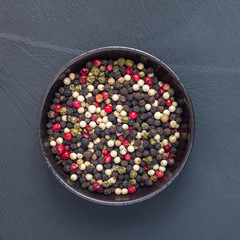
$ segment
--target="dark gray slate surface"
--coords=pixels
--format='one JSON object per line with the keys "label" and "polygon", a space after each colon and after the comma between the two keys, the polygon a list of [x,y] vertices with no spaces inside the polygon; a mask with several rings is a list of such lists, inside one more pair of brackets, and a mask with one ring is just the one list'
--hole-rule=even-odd
{"label": "dark gray slate surface", "polygon": [[[49,1],[1,1],[0,18],[0,96],[1,122],[0,199],[0,240],[29,239],[33,240],[52,239],[62,240],[69,239],[97,239],[101,240],[116,239],[143,239],[147,236],[152,239],[173,240],[222,239],[234,240],[239,238],[240,189],[239,184],[239,159],[240,151],[239,142],[240,42],[240,5],[239,1],[81,1]],[[78,198],[61,186],[51,174],[44,162],[39,150],[36,133],[36,120],[38,107],[44,90],[52,76],[68,61],[83,51],[107,45],[120,45],[133,47],[149,52],[167,63],[180,77],[191,95],[196,115],[196,136],[193,150],[186,166],[180,176],[166,190],[150,200],[136,205],[124,207],[110,207],[93,204]]]}

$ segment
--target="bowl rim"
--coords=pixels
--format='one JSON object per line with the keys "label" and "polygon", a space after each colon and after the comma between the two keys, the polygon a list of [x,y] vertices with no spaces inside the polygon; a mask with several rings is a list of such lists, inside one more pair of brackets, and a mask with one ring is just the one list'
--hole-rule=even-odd
{"label": "bowl rim", "polygon": [[[106,46],[104,47],[96,48],[85,52],[79,55],[72,59],[63,66],[58,71],[52,78],[47,86],[44,91],[39,108],[37,117],[37,130],[38,140],[40,147],[41,152],[49,169],[59,182],[70,191],[79,197],[92,202],[104,205],[114,206],[118,206],[129,205],[141,202],[150,198],[156,195],[165,189],[175,180],[182,170],[186,163],[189,157],[193,144],[195,136],[195,116],[193,107],[192,102],[188,93],[184,85],[180,79],[170,67],[156,57],[144,51],[137,49],[129,47],[119,46]],[[45,102],[47,98],[49,92],[53,85],[58,79],[64,71],[77,61],[82,58],[90,54],[97,53],[105,51],[106,50],[123,50],[138,53],[157,62],[167,71],[173,75],[176,80],[184,93],[186,98],[189,105],[189,111],[191,120],[191,137],[188,149],[184,158],[181,165],[176,172],[163,186],[151,193],[145,196],[132,200],[123,201],[117,202],[101,200],[90,197],[83,194],[77,191],[65,182],[58,174],[55,170],[45,152],[41,135],[40,127],[41,123],[43,108]]]}

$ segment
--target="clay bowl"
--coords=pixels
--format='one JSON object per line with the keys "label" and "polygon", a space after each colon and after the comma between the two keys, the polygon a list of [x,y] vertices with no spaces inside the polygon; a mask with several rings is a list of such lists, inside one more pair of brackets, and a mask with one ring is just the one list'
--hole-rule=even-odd
{"label": "clay bowl", "polygon": [[[96,49],[89,51],[78,56],[62,67],[50,82],[45,92],[40,106],[37,127],[38,135],[41,151],[49,168],[53,174],[59,181],[64,186],[73,193],[82,198],[96,203],[115,206],[120,205],[127,205],[137,203],[150,198],[159,193],[168,186],[169,186],[182,170],[188,158],[193,144],[194,134],[194,112],[190,98],[185,88],[180,80],[174,72],[165,64],[154,56],[139,50],[127,47],[111,46]],[[150,188],[139,188],[135,194],[118,196],[114,194],[110,196],[106,196],[102,194],[92,193],[81,188],[78,182],[71,182],[68,175],[63,172],[62,167],[58,165],[52,153],[50,148],[46,131],[47,113],[55,93],[62,84],[62,81],[65,76],[71,72],[79,72],[86,62],[96,58],[117,59],[120,57],[129,58],[137,62],[142,62],[146,66],[151,66],[155,69],[157,77],[162,80],[169,82],[174,89],[176,98],[183,109],[183,121],[180,129],[181,137],[180,137],[178,150],[176,156],[176,164],[172,167],[168,167],[164,177],[156,182]]]}

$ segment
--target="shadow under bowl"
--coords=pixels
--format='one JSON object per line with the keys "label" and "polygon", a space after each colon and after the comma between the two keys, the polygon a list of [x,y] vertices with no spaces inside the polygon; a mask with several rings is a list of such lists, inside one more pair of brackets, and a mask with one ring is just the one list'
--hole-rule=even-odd
{"label": "shadow under bowl", "polygon": [[[139,202],[150,198],[163,190],[179,175],[187,160],[191,150],[194,138],[194,129],[195,125],[194,120],[194,112],[190,98],[185,88],[180,80],[174,72],[164,63],[152,55],[136,49],[125,47],[111,46],[96,49],[89,51],[78,56],[61,68],[51,81],[45,91],[39,110],[37,129],[41,152],[45,159],[48,166],[55,177],[69,190],[78,196],[85,199],[96,203],[115,206],[118,205],[127,205]],[[52,152],[49,144],[46,126],[48,120],[47,113],[54,97],[54,95],[63,84],[62,80],[71,72],[79,72],[82,67],[84,67],[86,62],[96,58],[117,59],[120,57],[128,58],[137,62],[141,62],[147,67],[153,66],[157,77],[161,80],[169,83],[174,88],[176,100],[183,109],[183,120],[179,129],[181,135],[178,148],[176,155],[176,162],[174,166],[168,167],[163,178],[154,183],[151,187],[140,187],[135,194],[122,195],[118,196],[114,194],[107,196],[103,194],[93,193],[83,189],[78,182],[73,182],[69,180],[69,175],[65,174],[62,167],[58,165],[56,160]]]}

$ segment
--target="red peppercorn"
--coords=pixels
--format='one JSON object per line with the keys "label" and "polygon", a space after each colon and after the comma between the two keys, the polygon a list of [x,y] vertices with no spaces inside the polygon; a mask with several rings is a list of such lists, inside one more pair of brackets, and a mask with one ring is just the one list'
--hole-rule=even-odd
{"label": "red peppercorn", "polygon": [[96,107],[99,107],[99,102],[98,104],[95,100],[93,103]]}
{"label": "red peppercorn", "polygon": [[133,71],[134,70],[130,67],[127,67],[126,70],[126,74],[127,74],[131,75]]}
{"label": "red peppercorn", "polygon": [[93,130],[93,128],[89,126],[91,125],[88,125],[90,124],[86,125],[85,129],[87,133]]}
{"label": "red peppercorn", "polygon": [[130,118],[132,119],[136,119],[138,116],[136,112],[131,112],[129,115]]}
{"label": "red peppercorn", "polygon": [[123,143],[124,146],[126,147],[130,145],[130,141],[126,140],[124,140]]}
{"label": "red peppercorn", "polygon": [[61,154],[62,159],[66,160],[67,159],[70,157],[70,152],[68,151],[64,151],[62,155]]}
{"label": "red peppercorn", "polygon": [[81,120],[80,118],[77,118],[77,121],[78,123],[82,121]]}
{"label": "red peppercorn", "polygon": [[71,165],[71,171],[74,172],[79,168],[79,165],[75,163]]}
{"label": "red peppercorn", "polygon": [[69,132],[65,134],[64,137],[66,141],[71,141],[72,137],[72,134]]}
{"label": "red peppercorn", "polygon": [[130,161],[131,160],[131,156],[128,152],[127,154],[125,154],[124,158],[125,160]]}
{"label": "red peppercorn", "polygon": [[113,69],[113,65],[107,65],[107,71],[111,72]]}
{"label": "red peppercorn", "polygon": [[96,114],[93,114],[91,117],[92,122],[93,121],[98,121],[96,120],[100,117]]}
{"label": "red peppercorn", "polygon": [[135,82],[138,82],[140,80],[140,76],[138,74],[134,74],[133,77],[132,77]]}
{"label": "red peppercorn", "polygon": [[70,145],[65,145],[64,148],[65,151],[69,151],[70,149]]}
{"label": "red peppercorn", "polygon": [[163,95],[165,91],[163,91],[165,90],[161,88],[158,92],[160,95]]}
{"label": "red peppercorn", "polygon": [[112,111],[112,106],[108,105],[107,104],[104,108],[104,109],[107,113],[111,113]]}
{"label": "red peppercorn", "polygon": [[58,104],[57,103],[54,107],[54,112],[59,113],[62,107],[62,105]]}
{"label": "red peppercorn", "polygon": [[134,129],[132,128],[134,127],[130,126],[128,127],[129,131],[132,131]]}
{"label": "red peppercorn", "polygon": [[108,149],[103,149],[102,152],[104,156],[106,156],[110,153],[106,150]]}
{"label": "red peppercorn", "polygon": [[102,189],[102,187],[98,182],[94,182],[96,183],[92,183],[94,184],[92,185],[94,190],[98,192]]}
{"label": "red peppercorn", "polygon": [[144,80],[144,82],[150,86],[152,86],[152,79],[149,77],[145,77]]}
{"label": "red peppercorn", "polygon": [[164,172],[161,171],[157,171],[156,174],[157,178],[162,178],[164,176]]}
{"label": "red peppercorn", "polygon": [[103,100],[103,95],[101,94],[97,94],[96,97],[96,101],[97,103],[101,103]]}
{"label": "red peppercorn", "polygon": [[104,100],[108,99],[108,93],[107,92],[103,92],[101,93],[103,97],[103,101]]}
{"label": "red peppercorn", "polygon": [[146,166],[144,166],[144,170],[147,171],[150,169]]}
{"label": "red peppercorn", "polygon": [[119,136],[119,140],[123,142],[124,141],[124,137],[125,136],[121,135]]}
{"label": "red peppercorn", "polygon": [[89,74],[90,70],[87,68],[82,68],[81,70],[81,74],[83,75],[87,75],[86,76]]}
{"label": "red peppercorn", "polygon": [[170,149],[170,147],[171,146],[168,145],[164,146],[165,151],[167,151],[167,153]]}
{"label": "red peppercorn", "polygon": [[128,187],[128,191],[131,195],[132,194],[136,192],[136,187],[132,185],[129,185]]}
{"label": "red peppercorn", "polygon": [[73,103],[73,106],[76,108],[80,108],[81,106],[81,102],[77,100],[76,99]]}
{"label": "red peppercorn", "polygon": [[57,144],[57,149],[56,150],[58,155],[64,154],[63,153],[65,149],[64,150],[64,145],[63,144],[59,144],[58,146]]}
{"label": "red peppercorn", "polygon": [[87,134],[84,134],[82,137],[89,139],[91,137]]}
{"label": "red peppercorn", "polygon": [[108,155],[104,157],[104,162],[107,163],[111,162],[111,157],[112,156]]}
{"label": "red peppercorn", "polygon": [[164,83],[162,87],[166,92],[170,87],[171,86],[167,83]]}
{"label": "red peppercorn", "polygon": [[59,132],[61,129],[61,125],[58,123],[57,123],[52,126],[52,130],[55,132]]}
{"label": "red peppercorn", "polygon": [[87,81],[86,75],[82,75],[79,77],[79,81],[81,84],[85,84]]}
{"label": "red peppercorn", "polygon": [[97,66],[98,68],[100,66],[102,62],[101,61],[100,59],[94,59],[93,61],[93,65]]}
{"label": "red peppercorn", "polygon": [[168,98],[165,102],[165,104],[168,108],[169,107],[172,105],[172,101],[169,99]]}

